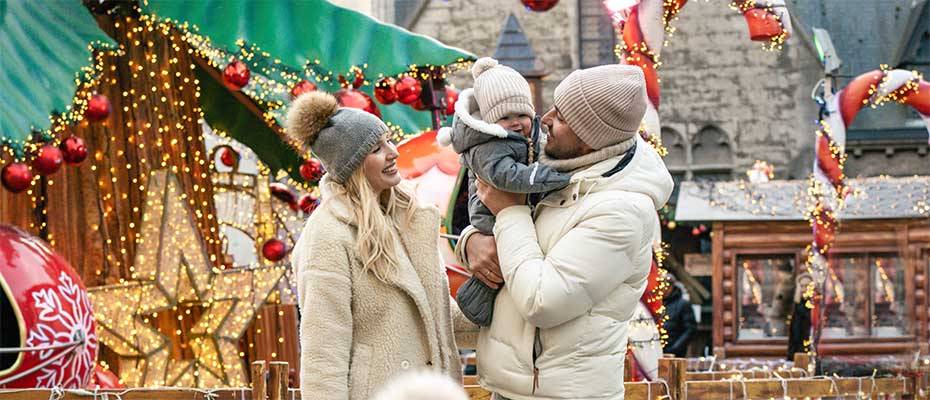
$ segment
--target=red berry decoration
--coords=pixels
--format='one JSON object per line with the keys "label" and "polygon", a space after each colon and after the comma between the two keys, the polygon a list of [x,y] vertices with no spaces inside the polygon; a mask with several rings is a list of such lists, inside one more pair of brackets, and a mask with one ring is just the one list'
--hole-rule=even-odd
{"label": "red berry decoration", "polygon": [[298,203],[299,207],[304,213],[311,214],[319,204],[319,200],[315,197],[310,194],[306,194],[300,198]]}
{"label": "red berry decoration", "polygon": [[232,90],[239,90],[248,84],[250,76],[250,72],[247,66],[242,62],[238,60],[234,60],[225,67],[223,76],[225,85]]}
{"label": "red berry decoration", "polygon": [[106,119],[110,115],[111,109],[111,104],[108,98],[104,95],[100,94],[96,94],[89,99],[87,107],[85,111],[85,117],[91,122],[98,122]]}
{"label": "red berry decoration", "polygon": [[80,164],[87,156],[88,151],[84,142],[82,139],[76,136],[70,136],[61,143],[59,147],[61,151],[65,162],[72,164]]}
{"label": "red berry decoration", "polygon": [[285,203],[293,210],[296,211],[297,209],[297,200],[295,195],[287,185],[280,183],[275,182],[270,184],[270,192],[272,196]]}
{"label": "red berry decoration", "polygon": [[47,144],[40,149],[32,164],[33,168],[39,173],[46,176],[54,174],[61,166],[63,162],[63,155],[61,150],[57,147]]}
{"label": "red berry decoration", "polygon": [[223,147],[220,151],[220,160],[222,164],[228,167],[233,167],[237,162],[239,158],[239,154],[233,149],[229,147]]}
{"label": "red berry decoration", "polygon": [[558,2],[558,0],[521,0],[521,3],[528,9],[532,11],[539,12],[547,11],[554,7]]}
{"label": "red berry decoration", "polygon": [[406,76],[395,82],[394,89],[397,96],[397,100],[404,104],[411,105],[419,99],[422,88],[418,80],[410,76]]}
{"label": "red berry decoration", "polygon": [[340,106],[344,107],[360,109],[370,113],[381,119],[381,113],[374,101],[365,92],[350,88],[342,89],[335,93],[335,96]]}
{"label": "red berry decoration", "polygon": [[459,92],[453,88],[449,87],[446,87],[445,99],[446,107],[444,111],[444,115],[454,115],[454,107],[457,100],[459,96]]}
{"label": "red berry decoration", "polygon": [[397,94],[394,88],[396,81],[392,78],[383,78],[375,85],[374,94],[378,102],[386,105],[391,104],[397,101]]}
{"label": "red berry decoration", "polygon": [[299,96],[304,93],[312,92],[317,90],[317,86],[314,84],[306,80],[302,80],[293,87],[290,92],[291,98],[295,99]]}
{"label": "red berry decoration", "polygon": [[314,182],[319,181],[325,172],[322,165],[318,160],[312,158],[305,161],[300,167],[299,171],[302,177],[308,182]]}
{"label": "red berry decoration", "polygon": [[693,236],[697,236],[701,234],[701,232],[699,228],[698,227],[694,227],[691,232]]}
{"label": "red berry decoration", "polygon": [[262,245],[262,251],[263,257],[272,262],[277,262],[283,259],[287,255],[288,251],[286,244],[282,241],[278,239],[269,239]]}
{"label": "red berry decoration", "polygon": [[18,162],[14,162],[5,166],[2,170],[2,185],[11,192],[16,193],[22,192],[30,186],[33,178],[33,175],[29,168],[26,164]]}

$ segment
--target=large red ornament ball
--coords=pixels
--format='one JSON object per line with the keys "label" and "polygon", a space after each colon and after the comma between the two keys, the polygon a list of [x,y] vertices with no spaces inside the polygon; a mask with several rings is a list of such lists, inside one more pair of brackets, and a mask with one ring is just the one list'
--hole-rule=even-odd
{"label": "large red ornament ball", "polygon": [[394,89],[397,95],[397,100],[404,104],[410,105],[414,103],[419,99],[422,88],[420,82],[416,79],[409,76],[405,76],[397,81],[394,86]]}
{"label": "large red ornament ball", "polygon": [[63,155],[61,150],[57,147],[47,144],[40,148],[37,156],[33,161],[32,165],[35,170],[41,174],[47,176],[55,173],[61,166],[63,162]]}
{"label": "large red ornament ball", "polygon": [[[16,312],[0,313],[0,327],[9,332],[19,332],[17,343],[7,347],[34,348],[38,350],[11,353],[15,360],[9,368],[2,371],[1,380],[23,374],[13,381],[0,385],[0,388],[44,388],[59,387],[71,389],[83,389],[90,383],[96,362],[98,342],[95,330],[95,320],[91,302],[81,279],[65,259],[50,248],[47,243],[13,226],[0,225],[0,244],[4,257],[0,257],[0,278],[5,284],[0,293]],[[50,363],[46,362],[56,357],[61,357]]]}
{"label": "large red ornament ball", "polygon": [[381,113],[374,101],[365,93],[361,91],[349,88],[339,90],[335,95],[340,106],[344,107],[360,109],[370,113],[381,119]]}
{"label": "large red ornament ball", "polygon": [[392,78],[383,78],[376,83],[374,90],[375,98],[381,103],[386,105],[391,104],[397,101],[397,94],[394,88],[396,81]]}
{"label": "large red ornament ball", "polygon": [[323,167],[321,163],[317,159],[311,158],[304,162],[301,166],[299,170],[301,176],[308,182],[315,182],[320,180],[325,172]]}
{"label": "large red ornament ball", "polygon": [[311,194],[306,194],[301,197],[298,203],[299,209],[303,211],[304,213],[311,214],[319,204],[319,200]]}
{"label": "large red ornament ball", "polygon": [[317,90],[317,86],[314,84],[306,80],[302,80],[293,87],[290,92],[291,98],[295,99],[299,96],[304,93],[312,92]]}
{"label": "large red ornament ball", "polygon": [[18,193],[27,189],[31,184],[33,177],[33,175],[29,168],[26,164],[18,162],[14,162],[6,165],[2,170],[1,179],[2,177],[2,184],[9,192]]}
{"label": "large red ornament ball", "polygon": [[80,137],[74,136],[70,136],[61,143],[59,147],[63,155],[64,161],[70,164],[80,164],[87,156],[87,148],[84,142]]}
{"label": "large red ornament ball", "polygon": [[269,239],[263,244],[262,249],[262,253],[263,257],[272,262],[277,262],[283,259],[287,255],[288,251],[286,244],[282,241],[278,239]]}
{"label": "large red ornament ball", "polygon": [[223,76],[225,85],[232,90],[239,90],[248,84],[250,76],[250,72],[247,66],[242,62],[238,60],[234,60],[225,67]]}
{"label": "large red ornament ball", "polygon": [[220,151],[220,160],[222,164],[228,167],[234,167],[239,159],[239,155],[236,151],[229,147],[223,147]]}
{"label": "large red ornament ball", "polygon": [[459,92],[453,88],[449,87],[445,87],[445,100],[446,106],[444,111],[445,115],[454,115],[454,107],[457,100],[459,96]]}
{"label": "large red ornament ball", "polygon": [[85,111],[85,117],[91,122],[98,122],[104,120],[110,115],[111,109],[111,104],[108,98],[104,95],[100,94],[96,94],[89,99],[87,107]]}
{"label": "large red ornament ball", "polygon": [[528,9],[532,11],[538,12],[542,12],[547,11],[554,7],[558,2],[558,0],[521,0],[521,3]]}

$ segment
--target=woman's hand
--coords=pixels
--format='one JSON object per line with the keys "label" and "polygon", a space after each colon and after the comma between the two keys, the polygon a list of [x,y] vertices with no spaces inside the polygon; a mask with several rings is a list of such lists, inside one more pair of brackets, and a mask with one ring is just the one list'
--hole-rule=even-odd
{"label": "woman's hand", "polygon": [[476,184],[478,197],[487,208],[496,216],[501,211],[511,206],[522,205],[526,204],[526,194],[511,193],[499,190],[478,179]]}
{"label": "woman's hand", "polygon": [[470,269],[473,275],[488,286],[495,289],[499,288],[504,281],[501,272],[497,252],[496,241],[493,236],[480,233],[475,233],[469,237],[465,245],[465,249],[466,257],[469,262]]}

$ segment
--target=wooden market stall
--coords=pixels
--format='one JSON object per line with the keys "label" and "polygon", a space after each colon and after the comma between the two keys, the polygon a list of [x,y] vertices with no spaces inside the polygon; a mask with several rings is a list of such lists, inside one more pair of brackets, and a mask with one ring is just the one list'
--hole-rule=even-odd
{"label": "wooden market stall", "polygon": [[[825,301],[826,321],[820,350],[823,355],[861,356],[926,354],[928,349],[927,271],[930,258],[930,226],[927,221],[930,208],[930,176],[902,178],[879,177],[850,180],[854,192],[841,214],[836,246],[828,253],[831,267],[827,277]],[[791,313],[795,305],[798,278],[805,276],[807,248],[812,239],[811,228],[806,218],[808,181],[740,182],[683,182],[679,194],[676,220],[683,223],[709,223],[712,227],[713,344],[715,355],[723,357],[786,357]]]}

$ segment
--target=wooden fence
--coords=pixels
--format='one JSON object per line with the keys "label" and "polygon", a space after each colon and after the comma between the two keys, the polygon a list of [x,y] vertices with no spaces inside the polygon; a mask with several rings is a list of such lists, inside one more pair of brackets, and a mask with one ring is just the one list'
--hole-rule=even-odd
{"label": "wooden fence", "polygon": [[[688,372],[686,359],[662,358],[659,365],[659,380],[655,382],[626,382],[626,400],[691,400],[799,398],[843,397],[870,398],[901,398],[928,399],[928,367],[923,367],[904,376],[883,378],[861,377],[798,377],[786,376],[785,371],[772,371],[770,376],[762,372],[734,371],[707,373]],[[33,389],[25,390],[0,390],[0,400],[52,399],[57,400],[115,399],[130,400],[300,400],[299,389],[288,388],[288,364],[284,362],[269,362],[258,361],[252,364],[252,377],[262,377],[254,380],[252,388],[193,389],[189,388],[138,388],[122,390],[102,390],[98,391]],[[466,379],[464,387],[471,400],[490,400],[491,394],[476,384],[474,376]]]}

